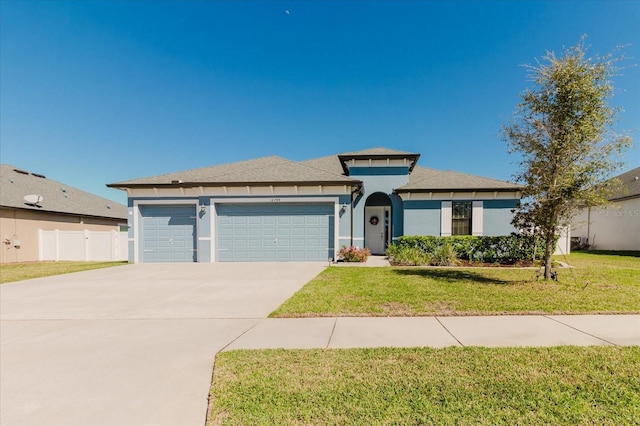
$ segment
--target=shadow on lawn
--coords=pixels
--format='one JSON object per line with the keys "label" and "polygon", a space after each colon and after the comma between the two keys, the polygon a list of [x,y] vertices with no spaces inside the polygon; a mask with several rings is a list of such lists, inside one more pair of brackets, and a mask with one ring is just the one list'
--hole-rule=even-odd
{"label": "shadow on lawn", "polygon": [[425,278],[437,279],[452,282],[463,280],[476,282],[485,284],[508,285],[517,283],[517,280],[506,280],[491,278],[476,272],[465,270],[432,269],[418,269],[409,268],[405,269],[394,269],[393,272],[399,275],[410,275]]}

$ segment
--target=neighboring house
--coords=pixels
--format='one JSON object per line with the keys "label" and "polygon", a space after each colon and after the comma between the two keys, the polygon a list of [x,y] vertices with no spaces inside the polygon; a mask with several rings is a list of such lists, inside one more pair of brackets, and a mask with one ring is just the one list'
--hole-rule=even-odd
{"label": "neighboring house", "polygon": [[[88,246],[89,232],[103,231],[118,231],[127,224],[127,210],[126,206],[49,179],[40,174],[32,173],[3,163],[0,167],[0,235],[2,242],[0,249],[0,263],[46,260],[70,260],[63,255],[60,259],[59,232],[75,231],[79,238],[75,238],[83,247],[68,247],[73,253],[84,253],[84,245]],[[57,232],[49,238],[47,247],[42,246],[43,232]],[[47,259],[47,253],[52,253],[50,257],[56,259]],[[98,234],[93,234],[98,239]]]}
{"label": "neighboring house", "polygon": [[522,187],[512,183],[450,171],[441,171],[417,166],[419,154],[380,148],[376,148],[297,162],[274,156],[115,183],[107,186],[127,190],[129,213],[129,258],[131,262],[309,261],[335,260],[341,245],[367,247],[375,254],[383,254],[387,246],[403,235],[506,235],[514,230],[511,224],[512,210],[520,201]]}
{"label": "neighboring house", "polygon": [[579,239],[580,246],[586,246],[590,249],[605,250],[640,250],[640,166],[616,177],[621,185],[609,198],[610,204],[601,207],[591,208],[584,207],[572,222],[571,234],[574,239]]}

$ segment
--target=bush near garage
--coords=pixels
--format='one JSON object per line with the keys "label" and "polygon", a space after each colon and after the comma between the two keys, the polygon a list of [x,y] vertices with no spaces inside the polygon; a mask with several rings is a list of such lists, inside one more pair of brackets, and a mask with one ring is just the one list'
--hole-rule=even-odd
{"label": "bush near garage", "polygon": [[343,246],[339,252],[338,260],[345,262],[365,262],[370,254],[370,251],[366,248],[360,248],[353,246],[345,247],[347,246]]}
{"label": "bush near garage", "polygon": [[[397,245],[391,245],[387,251],[387,255],[392,263],[404,265],[451,265],[460,260],[468,264],[491,264],[510,265],[534,263],[536,259],[541,259],[544,253],[544,248],[535,236],[511,234],[507,236],[450,236],[446,237],[432,236],[400,236]],[[445,252],[447,256],[442,257]]]}

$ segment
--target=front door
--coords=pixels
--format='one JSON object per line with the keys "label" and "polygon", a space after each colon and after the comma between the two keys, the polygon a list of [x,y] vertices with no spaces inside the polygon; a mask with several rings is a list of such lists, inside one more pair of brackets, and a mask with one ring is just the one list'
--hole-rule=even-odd
{"label": "front door", "polygon": [[386,249],[386,234],[388,233],[388,229],[386,225],[388,222],[389,208],[384,206],[369,206],[365,208],[365,246],[375,255],[383,255]]}

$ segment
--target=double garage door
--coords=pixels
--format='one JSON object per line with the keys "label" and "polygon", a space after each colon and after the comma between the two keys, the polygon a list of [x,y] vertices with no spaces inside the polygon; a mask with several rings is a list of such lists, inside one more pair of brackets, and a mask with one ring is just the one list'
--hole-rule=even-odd
{"label": "double garage door", "polygon": [[217,261],[325,261],[333,256],[334,247],[334,204],[289,204],[274,203],[270,204],[216,204],[217,222],[216,236]]}
{"label": "double garage door", "polygon": [[[283,204],[279,203],[263,204],[252,204],[217,204],[215,208],[216,216],[216,257],[213,261],[324,261],[334,256],[334,204]],[[196,204],[192,205],[152,205],[140,206],[142,226],[141,235],[140,256],[141,262],[198,262],[197,245],[197,221]]]}

